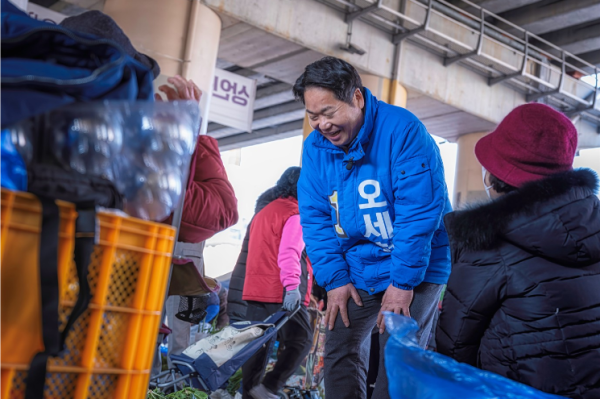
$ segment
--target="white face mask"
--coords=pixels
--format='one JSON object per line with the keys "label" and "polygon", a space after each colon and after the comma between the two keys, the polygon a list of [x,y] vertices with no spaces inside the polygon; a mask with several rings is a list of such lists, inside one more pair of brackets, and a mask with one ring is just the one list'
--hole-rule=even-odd
{"label": "white face mask", "polygon": [[487,195],[489,199],[492,199],[491,192],[492,186],[488,186],[486,183],[486,177],[487,171],[483,166],[482,169],[482,174],[483,184]]}

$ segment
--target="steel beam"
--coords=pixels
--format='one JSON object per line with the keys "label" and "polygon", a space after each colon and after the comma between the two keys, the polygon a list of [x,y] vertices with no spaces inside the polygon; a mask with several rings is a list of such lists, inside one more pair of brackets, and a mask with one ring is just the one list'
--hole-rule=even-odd
{"label": "steel beam", "polygon": [[461,54],[453,57],[446,57],[443,62],[444,66],[448,66],[452,64],[460,61],[464,59],[479,55],[480,55],[482,50],[483,42],[485,35],[485,9],[481,8],[480,11],[480,30],[479,34],[478,43],[476,49],[470,52],[465,54]]}
{"label": "steel beam", "polygon": [[273,127],[266,128],[254,131],[254,130],[249,134],[240,134],[219,139],[218,142],[220,151],[224,151],[268,142],[290,137],[302,135],[303,119],[301,119]]}
{"label": "steel beam", "polygon": [[[262,109],[254,112],[252,127],[252,131],[269,126],[273,126],[295,120],[296,119],[304,118],[304,106],[298,102],[293,101],[287,103]],[[208,127],[208,132],[212,137],[219,138],[225,137],[241,133],[246,133],[242,130],[223,126],[224,125],[212,124]]]}
{"label": "steel beam", "polygon": [[[513,9],[523,7],[537,2],[540,0],[470,0],[471,2],[476,4],[481,7],[482,7],[491,12],[497,14]],[[460,7],[466,9],[470,8],[463,2],[459,0]]]}
{"label": "steel beam", "polygon": [[[598,18],[593,21],[550,32],[540,36],[544,39],[556,45],[573,54],[578,54],[600,49],[600,12]],[[543,49],[549,47],[542,43],[537,46]]]}
{"label": "steel beam", "polygon": [[254,110],[258,110],[277,105],[289,102],[294,100],[294,96],[290,85],[286,83],[279,83],[258,90],[254,104]]}
{"label": "steel beam", "polygon": [[424,23],[420,27],[400,33],[396,34],[392,37],[392,42],[396,45],[408,38],[414,35],[427,30],[429,26],[430,22],[431,15],[433,7],[433,0],[428,0],[428,5],[425,19]]}
{"label": "steel beam", "polygon": [[488,78],[488,86],[492,86],[506,80],[512,79],[521,76],[526,72],[527,64],[529,53],[529,36],[526,32],[525,39],[525,46],[524,57],[522,62],[520,71],[511,74],[503,75],[498,77],[492,78],[493,77]]}
{"label": "steel beam", "polygon": [[[538,2],[500,14],[500,16],[521,27],[535,34],[539,35],[597,19],[600,14],[600,2],[597,0],[571,0],[567,1],[543,0]],[[501,23],[497,26],[510,32],[512,29]]]}
{"label": "steel beam", "polygon": [[362,16],[372,12],[380,8],[383,0],[378,0],[377,2],[363,9],[359,9],[359,10],[348,13],[345,16],[345,22],[348,23]]}
{"label": "steel beam", "polygon": [[548,91],[536,93],[531,93],[526,95],[526,101],[529,102],[537,101],[539,99],[556,94],[561,94],[562,92],[564,81],[564,77],[566,73],[566,69],[565,60],[566,56],[564,50],[562,56],[561,73],[558,86],[556,89]]}

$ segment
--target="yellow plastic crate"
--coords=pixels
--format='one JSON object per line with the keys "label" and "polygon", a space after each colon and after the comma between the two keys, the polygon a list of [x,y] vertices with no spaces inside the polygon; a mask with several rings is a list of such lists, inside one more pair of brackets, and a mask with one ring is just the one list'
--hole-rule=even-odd
{"label": "yellow plastic crate", "polygon": [[[78,319],[67,336],[66,349],[60,357],[49,359],[44,398],[51,399],[145,398],[161,315],[176,231],[171,226],[100,212],[98,216],[99,240],[91,259],[88,279],[92,293],[92,298],[88,308]],[[0,334],[1,398],[14,399],[23,398],[28,365],[36,352],[43,348],[41,329],[40,290],[38,264],[42,209],[39,201],[32,194],[2,190],[1,207],[1,323]],[[73,205],[65,202],[57,201],[61,214],[58,256],[58,271],[60,294],[59,318],[63,328],[76,301],[79,289],[73,255],[75,221],[77,214]]]}

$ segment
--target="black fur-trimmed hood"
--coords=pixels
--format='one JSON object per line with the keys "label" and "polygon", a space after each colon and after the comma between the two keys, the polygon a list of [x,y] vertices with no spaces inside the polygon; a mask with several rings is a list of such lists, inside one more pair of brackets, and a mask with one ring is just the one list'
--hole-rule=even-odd
{"label": "black fur-trimmed hood", "polygon": [[[530,183],[518,190],[493,201],[448,214],[445,219],[452,249],[485,250],[493,248],[504,239],[526,248],[535,254],[568,259],[600,256],[600,248],[581,248],[580,242],[595,234],[600,247],[600,215],[599,202],[596,196],[598,189],[598,177],[592,170],[580,169],[554,175],[542,180]],[[581,255],[582,250],[590,253]],[[556,253],[560,250],[567,253]]]}

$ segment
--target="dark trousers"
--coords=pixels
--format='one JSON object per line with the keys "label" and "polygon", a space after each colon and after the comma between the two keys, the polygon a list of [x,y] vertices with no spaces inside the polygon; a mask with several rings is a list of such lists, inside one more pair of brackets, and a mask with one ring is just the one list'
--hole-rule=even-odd
{"label": "dark trousers", "polygon": [[[293,374],[307,355],[312,345],[313,332],[310,323],[306,307],[302,306],[300,310],[284,325],[278,333],[278,340],[282,349],[279,354],[277,362],[271,372],[267,373],[262,382],[269,391],[276,393],[283,388],[284,384]],[[242,366],[243,380],[243,399],[250,399],[249,391],[253,387],[260,384],[267,364],[270,347],[260,350]],[[280,304],[253,302],[249,302],[246,316],[247,320],[260,321],[282,309]]]}
{"label": "dark trousers", "polygon": [[[350,321],[350,327],[346,328],[340,316],[337,316],[334,329],[326,332],[325,355],[325,389],[326,395],[331,393],[335,399],[367,399],[367,375],[371,343],[371,337],[381,305],[384,292],[374,295],[369,295],[366,291],[358,290],[363,303],[363,307],[357,306],[351,298],[348,303],[348,314]],[[443,285],[423,283],[414,289],[414,297],[410,308],[411,316],[417,321],[419,328],[417,339],[422,349],[426,346],[434,321],[434,315]],[[378,373],[372,399],[389,399],[388,383],[384,360],[384,349],[389,337],[387,331],[379,337],[379,345],[380,351]]]}
{"label": "dark trousers", "polygon": [[368,366],[367,383],[367,399],[371,399],[373,396],[374,389],[377,378],[380,358],[379,360],[380,349],[378,329],[375,329],[371,336],[370,343],[370,353]]}

